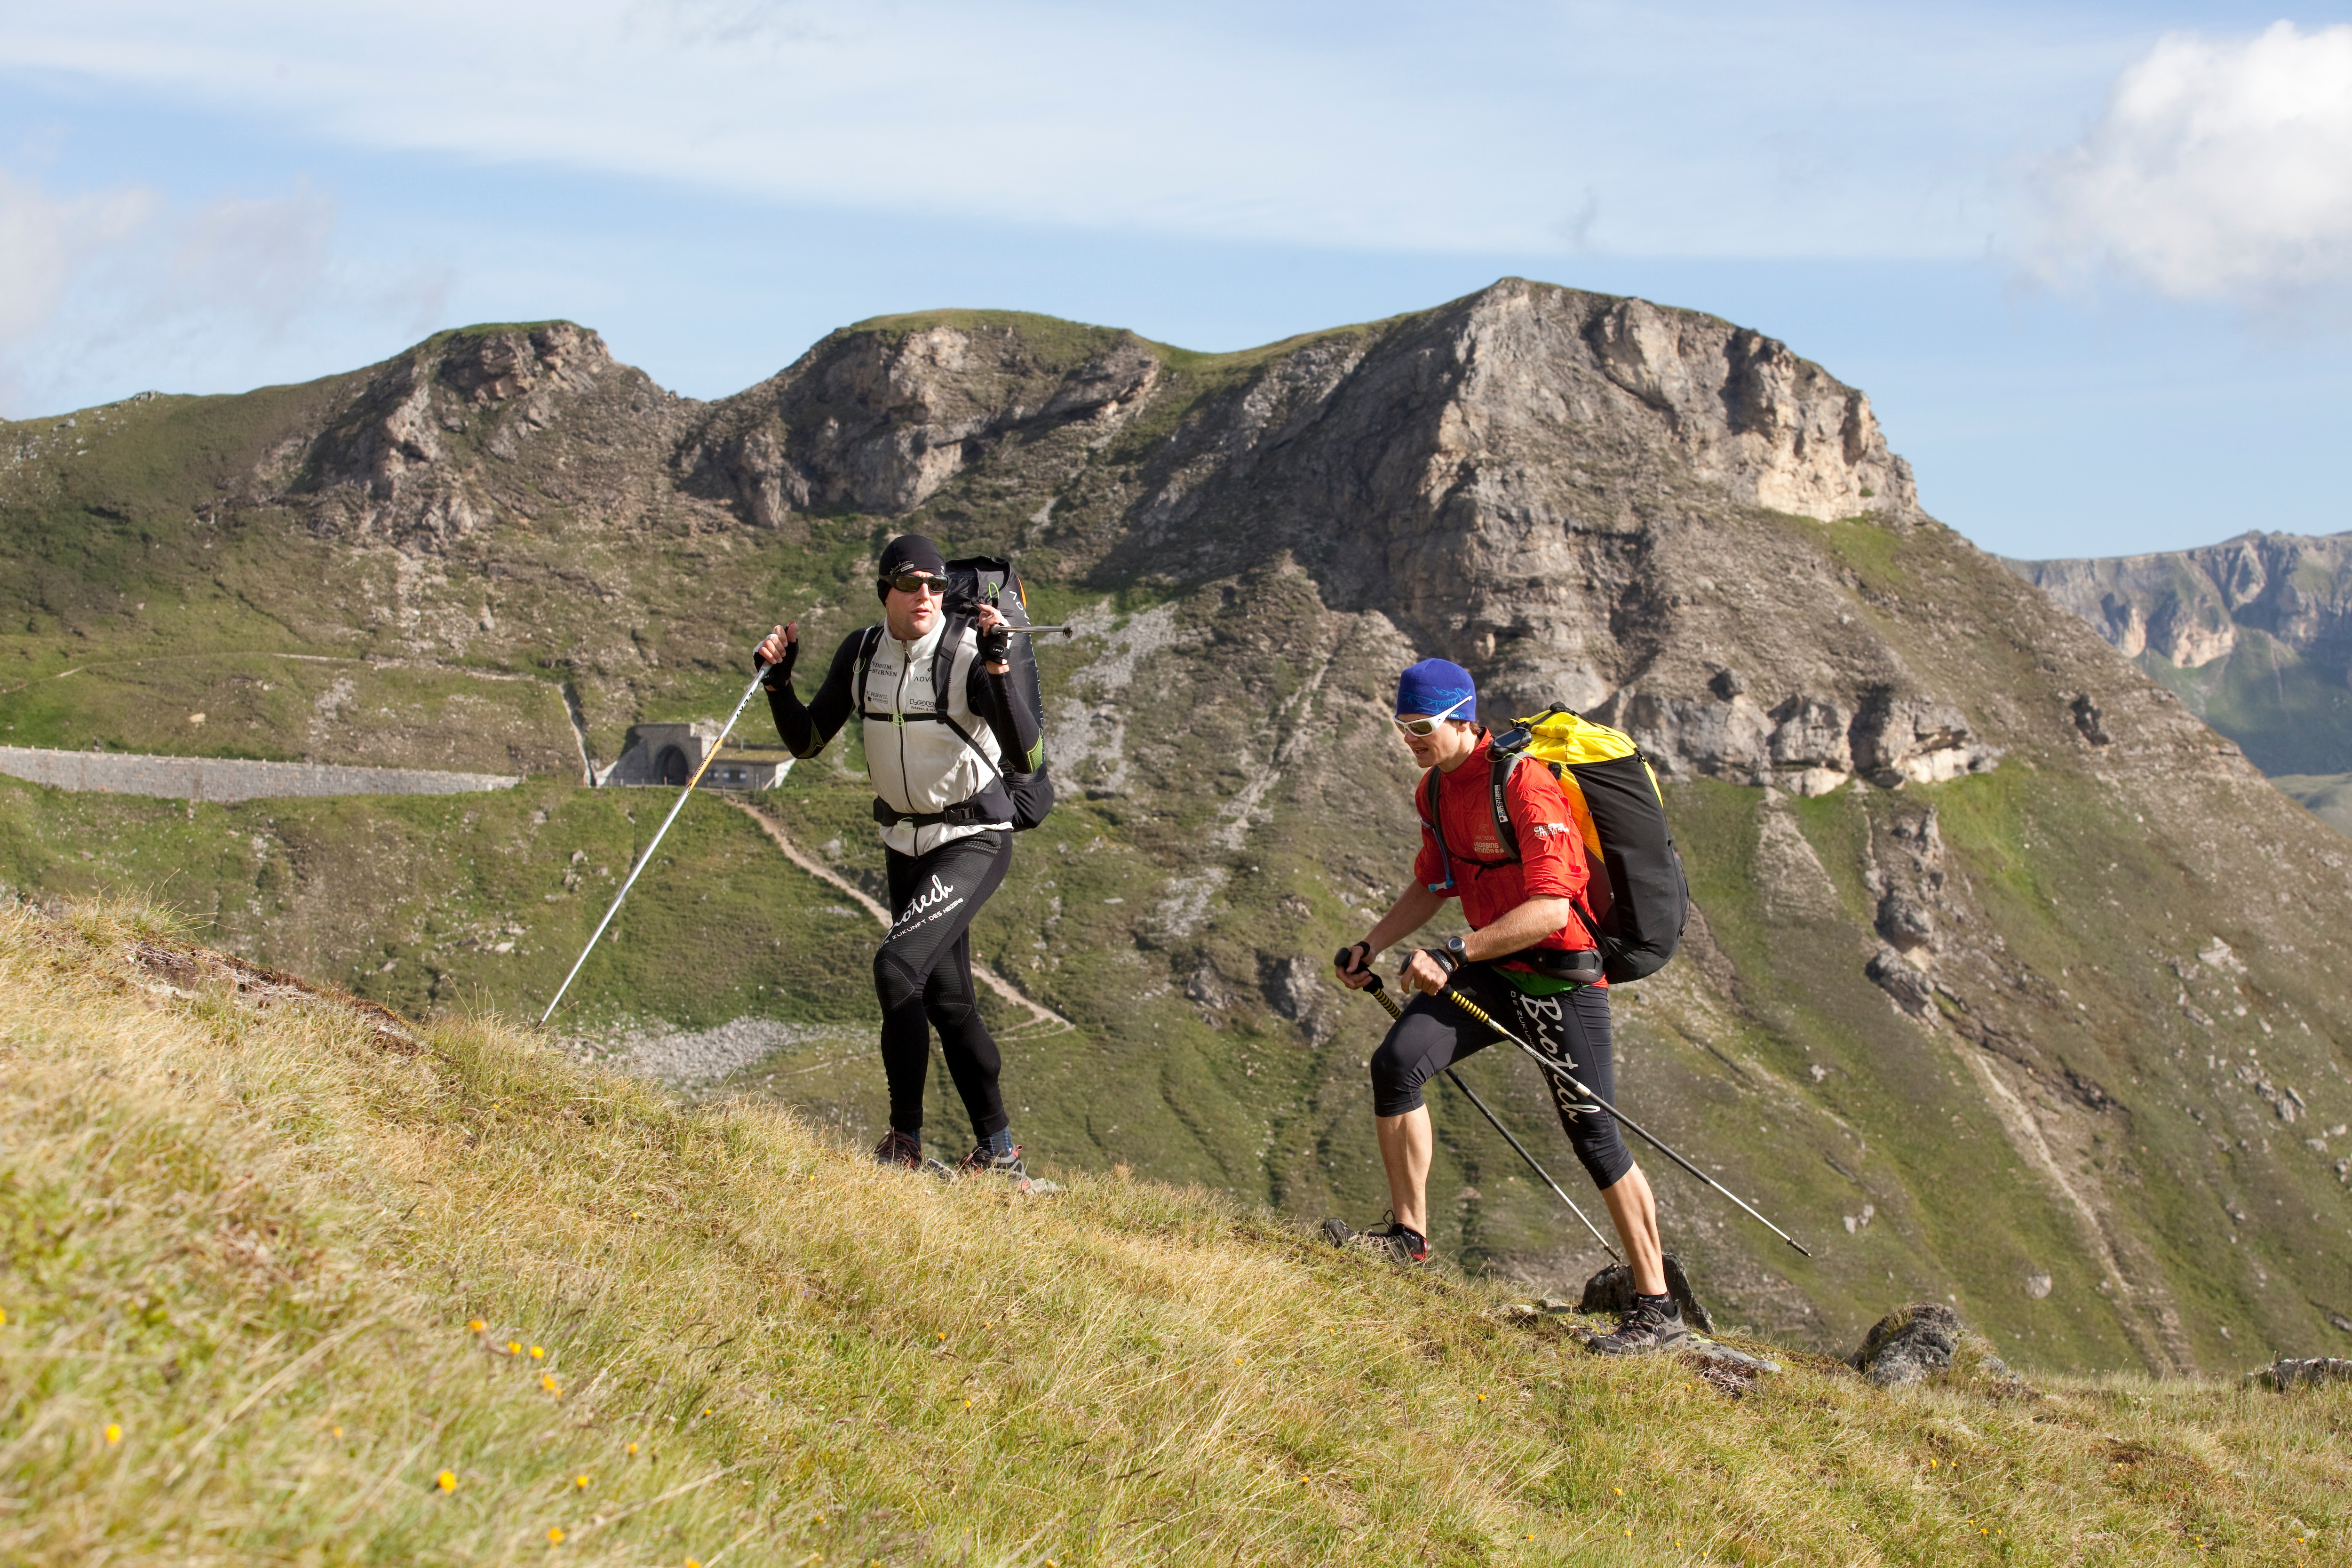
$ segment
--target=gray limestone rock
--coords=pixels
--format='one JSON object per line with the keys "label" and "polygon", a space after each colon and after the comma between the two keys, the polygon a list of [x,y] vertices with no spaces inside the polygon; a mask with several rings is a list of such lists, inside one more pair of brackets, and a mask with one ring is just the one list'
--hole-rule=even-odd
{"label": "gray limestone rock", "polygon": [[2319,1386],[2338,1383],[2352,1383],[2352,1358],[2318,1357],[2303,1359],[2281,1357],[2271,1365],[2246,1374],[2245,1383],[2284,1392],[2295,1387]]}
{"label": "gray limestone rock", "polygon": [[1846,1360],[1869,1381],[1882,1387],[1902,1386],[1950,1370],[1964,1328],[1958,1313],[1944,1303],[1921,1302],[1895,1310],[1872,1327],[1860,1348]]}
{"label": "gray limestone rock", "polygon": [[1895,1388],[1933,1381],[1963,1384],[1999,1396],[2030,1396],[2032,1391],[1992,1351],[1989,1343],[1966,1327],[1957,1310],[1940,1302],[1917,1302],[1895,1310],[1872,1327],[1861,1346],[1845,1360],[1869,1382],[1882,1388]]}
{"label": "gray limestone rock", "polygon": [[1906,1013],[1926,1019],[1932,1012],[1934,985],[1929,976],[1911,963],[1902,952],[1890,946],[1880,949],[1865,965],[1865,976],[1882,988]]}
{"label": "gray limestone rock", "polygon": [[1734,1398],[1746,1394],[1762,1376],[1778,1373],[1782,1370],[1780,1363],[1710,1340],[1702,1340],[1688,1344],[1680,1352],[1678,1360],[1700,1378]]}

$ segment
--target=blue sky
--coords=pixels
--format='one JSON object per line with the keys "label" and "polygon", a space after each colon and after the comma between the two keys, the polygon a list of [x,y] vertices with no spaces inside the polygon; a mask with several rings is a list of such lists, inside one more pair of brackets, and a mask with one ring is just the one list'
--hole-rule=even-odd
{"label": "blue sky", "polygon": [[11,4],[0,35],[0,414],[57,413],[141,389],[231,390],[358,366],[452,323],[564,316],[598,327],[619,354],[689,395],[719,396],[774,373],[835,324],[940,304],[1037,309],[1213,351],[1423,307],[1514,273],[1702,309],[1766,331],[1869,393],[1931,510],[1989,549],[2026,556],[2117,553],[2206,542],[2251,528],[2341,531],[2352,514],[2352,6],[2007,5],[1220,4],[918,3],[914,0],[426,0],[360,11],[277,0],[87,0],[72,8]]}

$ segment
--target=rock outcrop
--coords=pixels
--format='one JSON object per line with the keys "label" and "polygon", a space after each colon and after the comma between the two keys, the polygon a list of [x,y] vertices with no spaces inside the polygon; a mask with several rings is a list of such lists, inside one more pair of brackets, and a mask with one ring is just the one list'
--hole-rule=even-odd
{"label": "rock outcrop", "polygon": [[1999,1394],[2023,1395],[2030,1391],[1982,1338],[1968,1329],[1955,1310],[1940,1302],[1921,1302],[1896,1309],[1875,1323],[1846,1362],[1867,1381],[1880,1388],[1898,1388],[1930,1383],[1960,1383]]}
{"label": "rock outcrop", "polygon": [[2197,668],[2226,656],[2236,647],[2240,627],[2253,628],[2338,672],[2352,668],[2352,533],[2315,536],[2251,531],[2223,543],[2184,551],[2111,558],[2007,563],[2089,624],[2128,658],[2148,651],[2182,668]]}
{"label": "rock outcrop", "polygon": [[1099,442],[1154,388],[1163,363],[1151,346],[1129,332],[1066,328],[1048,338],[998,312],[955,312],[946,320],[880,321],[835,332],[784,373],[719,406],[680,455],[679,465],[692,489],[737,500],[753,522],[767,529],[786,526],[793,512],[847,507],[885,516],[910,512],[992,447],[1016,433],[1032,440],[1066,426],[1083,426],[1083,437]]}

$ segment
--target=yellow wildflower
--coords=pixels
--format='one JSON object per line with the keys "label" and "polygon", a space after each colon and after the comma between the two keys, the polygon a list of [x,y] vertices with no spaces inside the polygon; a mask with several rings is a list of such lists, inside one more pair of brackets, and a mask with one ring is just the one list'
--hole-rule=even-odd
{"label": "yellow wildflower", "polygon": [[479,1333],[486,1331],[487,1325],[483,1320],[477,1318],[468,1321],[467,1328],[469,1331]]}
{"label": "yellow wildflower", "polygon": [[506,1347],[508,1353],[511,1355],[518,1355],[521,1353],[521,1345],[517,1342],[509,1341]]}
{"label": "yellow wildflower", "polygon": [[575,1478],[574,1485],[577,1489],[585,1489],[590,1482],[590,1478],[585,1474],[581,1474]]}
{"label": "yellow wildflower", "polygon": [[104,1436],[105,1441],[110,1445],[114,1445],[120,1442],[121,1435],[121,1429],[119,1424],[110,1423],[105,1427]]}
{"label": "yellow wildflower", "polygon": [[626,1446],[626,1453],[630,1456],[635,1456],[639,1450],[638,1444],[632,1442]]}
{"label": "yellow wildflower", "polygon": [[547,1532],[547,1538],[551,1545],[561,1544],[564,1537],[564,1533],[561,1527],[550,1527]]}
{"label": "yellow wildflower", "polygon": [[530,1356],[535,1360],[543,1360],[545,1355],[545,1350],[541,1346],[534,1344],[530,1349]]}
{"label": "yellow wildflower", "polygon": [[440,1490],[446,1492],[454,1491],[458,1479],[454,1471],[446,1469],[436,1477],[436,1483]]}

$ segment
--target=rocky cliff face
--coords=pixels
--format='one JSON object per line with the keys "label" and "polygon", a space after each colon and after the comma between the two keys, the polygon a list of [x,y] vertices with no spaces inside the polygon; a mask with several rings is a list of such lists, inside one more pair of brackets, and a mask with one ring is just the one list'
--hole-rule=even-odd
{"label": "rocky cliff face", "polygon": [[2188,551],[2106,559],[2012,563],[2014,569],[2092,625],[2127,658],[2150,651],[2181,668],[2199,668],[2232,652],[2240,626],[2253,628],[2335,671],[2352,671],[2352,533],[2321,537],[2251,531],[2225,543]]}
{"label": "rocky cliff face", "polygon": [[2273,773],[2343,773],[2352,769],[2352,533],[2321,537],[2251,532],[2223,543],[2189,551],[2107,559],[2010,562],[2011,567],[2094,627],[2126,658],[2135,659]]}
{"label": "rocky cliff face", "polygon": [[[1763,1201],[1822,1254],[1801,1266],[1672,1175],[1660,1175],[1673,1239],[1735,1319],[1849,1343],[1894,1292],[1963,1302],[2015,1359],[2208,1366],[2330,1334],[2352,1303],[2345,1226],[2352,857],[2176,700],[2077,618],[1925,514],[1861,394],[1755,331],[1650,303],[1508,279],[1439,309],[1224,356],[1192,355],[1114,331],[985,311],[889,319],[838,331],[767,384],[709,405],[667,396],[566,325],[446,333],[386,366],[244,407],[250,431],[151,513],[183,508],[173,582],[229,581],[310,651],[560,680],[585,750],[610,759],[625,727],[730,698],[751,635],[793,614],[819,648],[870,617],[873,552],[898,531],[1014,556],[1075,643],[1045,649],[1053,758],[1066,795],[979,930],[981,958],[1079,1026],[1015,1049],[1024,1135],[1041,1153],[1253,1192],[1298,1212],[1378,1213],[1362,1072],[1378,1016],[1322,978],[1325,954],[1360,933],[1401,887],[1415,831],[1385,701],[1403,663],[1441,652],[1476,672],[1491,715],[1559,699],[1634,732],[1663,774],[1697,900],[1682,955],[1659,977],[1612,995],[1628,1106]],[[1591,1266],[1481,1123],[1440,1105],[1440,1242],[1481,1264],[1554,1281]],[[797,771],[768,807],[845,878],[877,880],[863,791],[839,754]],[[50,577],[26,620],[57,665],[107,604],[90,574]],[[688,901],[677,928],[707,934],[630,961],[646,985],[734,928]],[[1526,1131],[1543,1127],[1542,1089],[1500,1060],[1471,1067]],[[730,992],[725,1005],[776,1015],[848,1005],[840,985]],[[818,921],[793,937],[836,976],[862,972],[862,939]],[[856,1125],[858,1058],[790,1091]],[[160,451],[172,421],[231,418],[218,404],[140,413],[120,439]],[[407,974],[371,950],[350,983],[410,1005]],[[574,868],[547,893],[546,920],[569,919]],[[101,477],[62,468],[58,494],[97,496]],[[329,594],[274,590],[291,559]],[[342,871],[323,858],[306,872],[325,899]]]}

